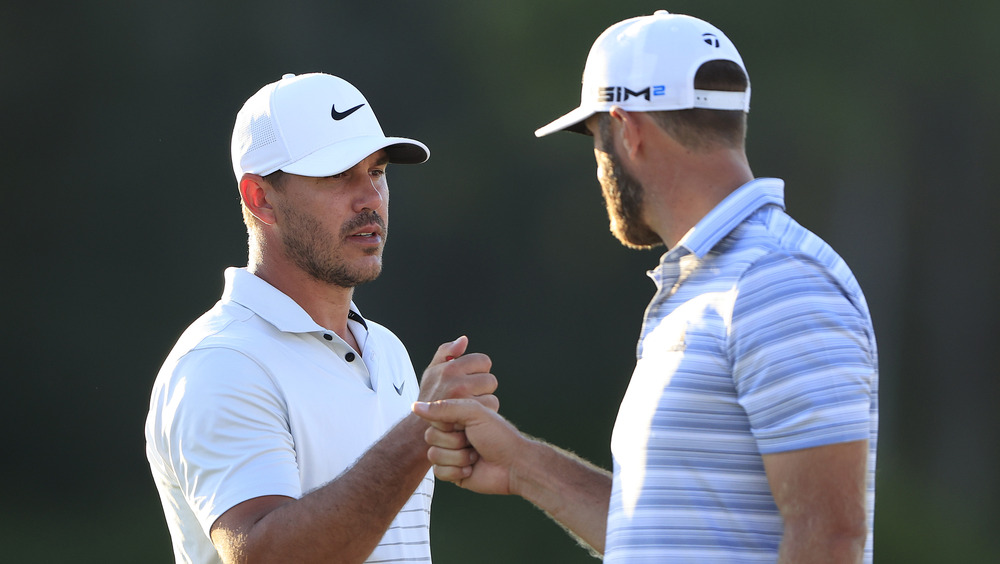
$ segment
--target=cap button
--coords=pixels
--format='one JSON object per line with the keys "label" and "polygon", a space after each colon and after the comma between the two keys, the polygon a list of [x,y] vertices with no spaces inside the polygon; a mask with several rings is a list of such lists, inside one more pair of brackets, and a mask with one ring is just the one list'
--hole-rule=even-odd
{"label": "cap button", "polygon": [[282,74],[282,79],[287,79],[292,78],[296,76],[294,73],[287,73],[283,75]]}
{"label": "cap button", "polygon": [[666,10],[661,10],[656,10],[654,13],[654,15],[667,15],[671,14]]}

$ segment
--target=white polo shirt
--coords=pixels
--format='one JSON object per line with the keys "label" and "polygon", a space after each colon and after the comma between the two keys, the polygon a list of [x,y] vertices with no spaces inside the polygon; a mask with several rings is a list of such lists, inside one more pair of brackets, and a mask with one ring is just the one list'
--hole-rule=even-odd
{"label": "white polo shirt", "polygon": [[[258,496],[279,495],[297,498],[337,477],[409,412],[418,392],[418,383],[405,347],[387,328],[362,318],[352,302],[349,326],[363,352],[359,358],[344,340],[315,323],[292,299],[244,269],[230,268],[225,271],[225,290],[220,301],[185,331],[161,368],[154,384],[146,426],[147,456],[160,495],[178,562],[211,563],[221,562],[208,534],[211,526],[220,515],[237,504]],[[369,562],[430,562],[429,527],[433,476],[429,471],[370,557]]]}

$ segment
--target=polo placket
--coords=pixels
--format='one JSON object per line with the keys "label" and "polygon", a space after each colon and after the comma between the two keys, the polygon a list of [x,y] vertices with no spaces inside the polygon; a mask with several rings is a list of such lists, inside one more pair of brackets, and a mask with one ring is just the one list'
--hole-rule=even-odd
{"label": "polo placket", "polygon": [[[332,351],[341,361],[345,363],[351,372],[357,377],[360,382],[373,391],[377,391],[373,384],[374,380],[371,376],[372,372],[369,366],[369,361],[372,359],[363,358],[355,350],[336,334],[330,331],[325,331],[321,333],[321,339],[328,349]],[[360,344],[368,339],[359,339],[356,333],[355,337],[362,349],[364,355],[368,355],[373,354],[373,351],[364,351],[364,346]]]}

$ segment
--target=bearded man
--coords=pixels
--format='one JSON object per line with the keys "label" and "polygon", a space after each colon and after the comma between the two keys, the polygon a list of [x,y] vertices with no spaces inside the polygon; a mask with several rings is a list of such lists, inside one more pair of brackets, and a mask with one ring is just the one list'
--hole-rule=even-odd
{"label": "bearded man", "polygon": [[520,434],[509,422],[471,400],[455,399],[416,404],[413,410],[434,424],[426,436],[437,476],[477,492],[519,495],[539,506],[609,563],[700,563],[711,562],[851,563],[872,561],[878,401],[878,367],[875,337],[865,297],[847,265],[827,244],[785,214],[782,180],[753,177],[744,146],[750,91],[747,70],[733,43],[717,28],[697,18],[660,12],[615,23],[595,41],[586,63],[580,107],[535,132],[539,137],[563,129],[591,135],[613,233],[628,247],[664,246],[668,249],[650,275],[657,287],[642,324],[635,370],[619,411],[611,442],[613,472],[601,470],[556,447]]}

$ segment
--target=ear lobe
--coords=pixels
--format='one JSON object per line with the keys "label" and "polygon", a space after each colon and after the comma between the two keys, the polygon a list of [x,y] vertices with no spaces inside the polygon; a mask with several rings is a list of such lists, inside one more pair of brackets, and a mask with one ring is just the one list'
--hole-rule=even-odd
{"label": "ear lobe", "polygon": [[241,179],[239,185],[239,190],[242,202],[253,215],[262,222],[268,225],[272,225],[275,220],[273,208],[268,200],[269,192],[272,188],[266,185],[266,181],[258,175],[246,173]]}

